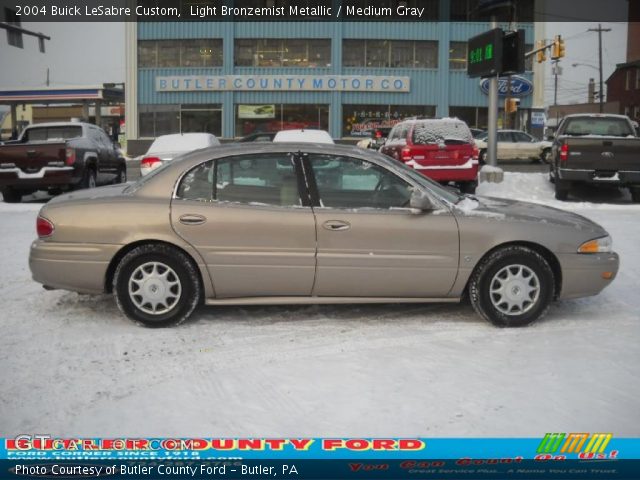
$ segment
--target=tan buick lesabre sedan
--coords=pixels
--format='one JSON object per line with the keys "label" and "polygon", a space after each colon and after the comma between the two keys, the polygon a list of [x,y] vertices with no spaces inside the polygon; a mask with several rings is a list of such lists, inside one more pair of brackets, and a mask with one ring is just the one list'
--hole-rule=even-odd
{"label": "tan buick lesabre sedan", "polygon": [[35,280],[48,288],[90,293],[112,292],[120,309],[132,319],[152,328],[177,324],[187,319],[197,305],[419,302],[457,302],[467,294],[479,315],[499,326],[523,326],[544,314],[552,300],[596,295],[616,277],[619,261],[606,230],[586,218],[552,208],[516,201],[458,195],[396,161],[379,154],[352,147],[315,144],[244,144],[195,151],[158,169],[136,183],[75,192],[55,198],[42,208],[37,221],[38,239],[32,245],[29,263]]}

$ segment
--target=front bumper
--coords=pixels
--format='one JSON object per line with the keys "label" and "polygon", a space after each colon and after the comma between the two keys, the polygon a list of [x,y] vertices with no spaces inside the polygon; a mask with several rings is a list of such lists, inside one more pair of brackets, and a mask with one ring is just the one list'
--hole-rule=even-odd
{"label": "front bumper", "polygon": [[[560,263],[562,272],[562,286],[559,298],[566,299],[590,296],[598,294],[614,280],[617,274],[619,267],[619,257],[617,253],[611,253],[589,254],[559,254],[558,259]],[[608,272],[612,273],[609,279],[604,278],[604,274]]]}
{"label": "front bumper", "polygon": [[565,181],[598,184],[621,185],[640,185],[640,171],[602,171],[582,169],[567,169],[559,168],[558,175],[560,179]]}
{"label": "front bumper", "polygon": [[29,260],[29,266],[34,280],[48,287],[86,293],[96,294],[105,292],[105,282],[107,269],[111,260],[122,246],[118,245],[66,243],[37,240],[31,244]]}

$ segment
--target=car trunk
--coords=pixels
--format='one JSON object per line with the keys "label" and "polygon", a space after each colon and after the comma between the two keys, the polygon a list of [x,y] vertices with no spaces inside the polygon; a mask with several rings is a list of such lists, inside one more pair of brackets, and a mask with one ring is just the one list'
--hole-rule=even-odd
{"label": "car trunk", "polygon": [[632,170],[636,171],[640,169],[640,158],[637,154],[640,150],[640,138],[601,137],[593,136],[591,137],[564,137],[560,147],[560,153],[566,152],[564,162],[560,156],[560,164],[561,168],[592,170],[606,172],[613,172],[621,170]]}
{"label": "car trunk", "polygon": [[469,161],[473,155],[473,146],[463,140],[453,139],[445,139],[441,143],[415,144],[409,145],[403,149],[402,160],[406,162],[412,160],[416,163],[422,166],[431,166],[435,165],[445,167],[449,166],[454,167],[463,165]]}
{"label": "car trunk", "polygon": [[46,166],[63,166],[65,161],[66,147],[66,143],[62,142],[43,142],[41,143],[13,144],[0,146],[0,169],[17,167],[26,173],[34,173]]}

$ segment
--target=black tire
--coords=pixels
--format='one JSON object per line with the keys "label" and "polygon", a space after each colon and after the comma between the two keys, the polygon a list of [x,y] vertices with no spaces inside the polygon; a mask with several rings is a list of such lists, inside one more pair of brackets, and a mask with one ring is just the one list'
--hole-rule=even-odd
{"label": "black tire", "polygon": [[[511,246],[499,249],[482,259],[474,271],[469,282],[469,295],[474,310],[483,318],[499,327],[523,327],[543,316],[546,312],[554,295],[554,273],[545,258],[535,251],[523,246]],[[512,289],[519,289],[513,294],[519,296],[523,285],[534,281],[537,277],[538,292],[529,304],[523,305],[522,312],[504,313],[509,303],[494,305],[503,298],[499,293],[495,293],[492,300],[491,285],[500,285],[500,281],[497,277],[506,271],[516,271],[519,266],[527,267],[520,272],[527,270],[535,274],[535,278],[530,276],[517,281]]]}
{"label": "black tire", "polygon": [[557,178],[556,177],[555,182],[555,198],[558,200],[563,201],[567,200],[570,188],[569,184]]}
{"label": "black tire", "polygon": [[114,182],[116,184],[122,184],[127,182],[127,170],[125,165],[118,167],[118,169]]}
{"label": "black tire", "polygon": [[544,149],[541,155],[540,159],[542,162],[550,165],[551,163],[551,149],[549,148],[545,149]]}
{"label": "black tire", "polygon": [[640,187],[631,187],[630,190],[631,195],[633,203],[640,203]]}
{"label": "black tire", "polygon": [[469,182],[462,182],[459,184],[460,188],[460,191],[465,194],[475,194],[477,186],[477,181],[471,181]]}
{"label": "black tire", "polygon": [[94,168],[90,166],[86,167],[81,181],[78,186],[79,189],[84,189],[95,188],[97,185],[97,176],[96,172]]}
{"label": "black tire", "polygon": [[485,165],[487,160],[487,150],[481,150],[479,154],[479,164],[481,165]]}
{"label": "black tire", "polygon": [[[113,290],[117,305],[124,314],[131,319],[147,327],[157,328],[177,325],[185,321],[202,301],[202,290],[199,274],[194,264],[186,254],[170,246],[161,244],[150,244],[136,247],[124,256],[115,270],[113,281]],[[171,302],[165,302],[166,309],[157,313],[149,312],[156,309],[150,302],[144,303],[144,296],[134,294],[143,291],[142,287],[130,294],[129,286],[132,281],[141,271],[141,266],[155,264],[161,265],[170,270],[165,279],[171,282],[179,281],[178,288],[174,287],[160,291],[170,291],[175,294],[175,299]],[[150,283],[144,295],[154,295],[156,290],[151,291],[155,284]],[[164,275],[165,270],[159,273]]]}
{"label": "black tire", "polygon": [[20,203],[22,199],[23,194],[22,193],[11,188],[5,188],[7,189],[3,189],[1,193],[2,193],[3,199],[5,203]]}

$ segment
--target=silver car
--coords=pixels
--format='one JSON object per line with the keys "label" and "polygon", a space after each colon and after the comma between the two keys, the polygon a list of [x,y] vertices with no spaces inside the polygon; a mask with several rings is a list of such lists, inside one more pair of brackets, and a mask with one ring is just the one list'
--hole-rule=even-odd
{"label": "silver car", "polygon": [[458,302],[467,295],[479,315],[499,326],[523,326],[543,315],[552,300],[595,295],[612,282],[618,270],[618,255],[612,252],[610,237],[602,227],[579,215],[525,202],[457,195],[387,156],[358,148],[324,144],[246,143],[200,150],[167,163],[134,184],[110,186],[58,196],[41,209],[37,222],[38,238],[32,245],[29,264],[35,280],[47,287],[97,294],[112,291],[121,310],[133,320],[153,328],[176,324],[188,318],[198,304],[213,305]]}

